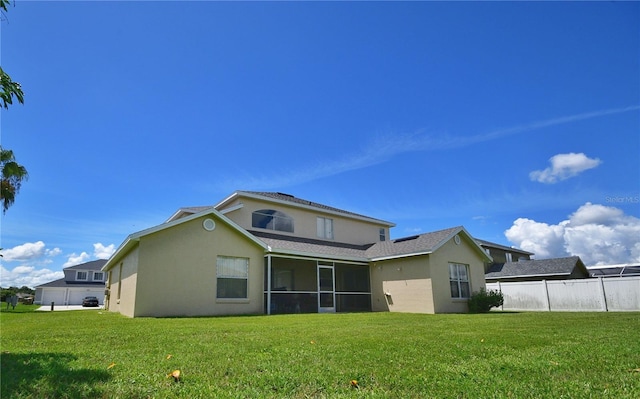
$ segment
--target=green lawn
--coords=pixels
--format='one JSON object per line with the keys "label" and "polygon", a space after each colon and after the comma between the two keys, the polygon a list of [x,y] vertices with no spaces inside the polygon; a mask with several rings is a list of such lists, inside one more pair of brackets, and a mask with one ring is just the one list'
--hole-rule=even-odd
{"label": "green lawn", "polygon": [[[263,397],[318,398],[640,398],[640,313],[495,313],[480,315],[422,315],[385,313],[327,314],[206,318],[130,319],[108,312],[93,310],[62,312],[12,312],[3,310],[0,314],[1,344],[1,398],[259,398]],[[179,383],[166,376],[174,370],[182,371]]]}

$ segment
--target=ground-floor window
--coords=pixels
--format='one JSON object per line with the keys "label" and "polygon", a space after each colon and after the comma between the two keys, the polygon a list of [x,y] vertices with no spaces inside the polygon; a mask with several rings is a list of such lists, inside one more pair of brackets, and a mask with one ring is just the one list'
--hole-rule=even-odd
{"label": "ground-floor window", "polygon": [[249,258],[218,256],[216,264],[217,290],[217,298],[224,299],[244,299],[248,298],[248,282]]}
{"label": "ground-floor window", "polygon": [[470,297],[470,291],[469,276],[468,265],[453,263],[449,263],[449,270],[451,293],[451,297],[455,299],[461,299]]}

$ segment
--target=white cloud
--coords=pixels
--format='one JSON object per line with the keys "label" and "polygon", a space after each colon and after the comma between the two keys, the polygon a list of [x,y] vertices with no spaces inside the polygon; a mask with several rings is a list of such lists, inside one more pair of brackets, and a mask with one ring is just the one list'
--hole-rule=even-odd
{"label": "white cloud", "polygon": [[525,218],[518,218],[509,229],[505,231],[505,236],[518,247],[534,253],[538,259],[556,257],[571,256],[578,255],[586,265],[598,265],[640,262],[640,219],[626,214],[621,209],[590,203],[586,203],[573,213],[568,219],[555,224],[548,224]]}
{"label": "white cloud", "polygon": [[105,246],[101,243],[95,243],[94,245],[93,243],[94,249],[94,256],[98,259],[107,259],[111,257],[111,256],[115,251],[115,246],[116,245],[112,244]]}
{"label": "white cloud", "polygon": [[59,255],[63,252],[62,251],[61,249],[56,247],[57,248],[49,249],[45,250],[45,252],[46,256],[50,257],[54,257]]}
{"label": "white cloud", "polygon": [[596,167],[602,163],[598,158],[593,159],[588,157],[583,153],[568,153],[566,154],[559,154],[555,155],[548,160],[552,164],[545,169],[531,172],[529,176],[531,180],[551,184],[576,176],[582,172]]}
{"label": "white cloud", "polygon": [[3,260],[8,262],[13,261],[22,261],[40,258],[45,254],[45,243],[42,241],[38,241],[34,243],[27,243],[13,247],[13,248],[2,250]]}
{"label": "white cloud", "polygon": [[87,262],[90,258],[89,254],[85,252],[83,252],[80,254],[72,253],[72,254],[68,256],[68,261],[63,264],[63,268],[70,267],[68,266],[73,266]]}
{"label": "white cloud", "polygon": [[290,167],[285,171],[279,171],[274,175],[256,176],[252,171],[249,177],[241,177],[219,182],[217,188],[223,191],[235,190],[239,187],[253,187],[257,189],[269,189],[299,184],[383,163],[396,156],[406,153],[420,151],[434,151],[457,148],[461,148],[480,143],[537,130],[543,128],[571,123],[609,115],[629,112],[639,110],[640,106],[635,105],[623,108],[608,109],[536,121],[521,125],[496,130],[485,133],[464,135],[428,134],[421,130],[408,134],[394,134],[386,136],[378,137],[359,150],[351,149],[346,157],[333,159],[324,159],[314,165]]}
{"label": "white cloud", "polygon": [[15,286],[18,287],[26,286],[32,288],[42,284],[50,282],[64,277],[64,273],[61,271],[54,271],[47,269],[36,269],[35,267],[23,265],[10,270],[0,265],[0,286],[5,287]]}

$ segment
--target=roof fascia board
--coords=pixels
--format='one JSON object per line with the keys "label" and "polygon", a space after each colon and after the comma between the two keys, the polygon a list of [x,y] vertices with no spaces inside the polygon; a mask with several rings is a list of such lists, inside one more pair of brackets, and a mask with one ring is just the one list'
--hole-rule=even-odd
{"label": "roof fascia board", "polygon": [[354,264],[365,266],[370,264],[369,260],[360,260],[362,259],[354,260],[349,260],[343,257],[321,257],[305,255],[292,255],[280,253],[267,253],[264,257],[271,256],[272,258],[291,259],[295,259],[315,261],[322,261],[326,262],[329,258],[335,262],[343,263]]}
{"label": "roof fascia board", "polygon": [[365,257],[345,256],[341,256],[329,255],[317,253],[300,251],[290,250],[271,250],[267,255],[286,257],[296,257],[308,259],[310,258],[314,259],[323,260],[332,260],[337,261],[341,260],[348,261],[365,263],[369,263],[369,259]]}
{"label": "roof fascia board", "polygon": [[481,247],[488,247],[502,250],[506,251],[510,251],[515,253],[517,252],[518,253],[530,255],[535,255],[535,253],[534,253],[520,249],[515,247],[511,247],[504,245],[491,242],[485,240],[477,239],[476,238],[476,242],[478,240],[483,241],[478,243]]}
{"label": "roof fascia board", "polygon": [[231,207],[220,210],[219,211],[221,214],[226,215],[226,214],[242,208],[244,207],[244,204],[240,203]]}
{"label": "roof fascia board", "polygon": [[405,254],[391,255],[384,256],[380,257],[371,258],[370,260],[373,262],[390,260],[397,259],[412,257],[418,256],[429,255],[433,253],[433,251],[424,251],[420,252],[417,252]]}
{"label": "roof fascia board", "polygon": [[242,192],[236,191],[236,192],[223,200],[214,207],[217,208],[236,198],[245,197],[268,202],[273,203],[319,212],[368,222],[378,224],[382,224],[389,227],[396,227],[395,223],[390,222],[365,216],[356,215],[317,207],[309,205],[301,204],[294,202],[276,199],[246,192]]}
{"label": "roof fascia board", "polygon": [[515,278],[534,277],[538,277],[559,276],[569,275],[572,273],[568,272],[564,272],[560,273],[538,274],[515,275],[493,276],[485,276],[485,279],[511,279]]}
{"label": "roof fascia board", "polygon": [[434,252],[446,243],[450,241],[454,236],[459,234],[462,232],[466,237],[467,241],[471,243],[471,245],[476,251],[480,252],[485,259],[490,262],[493,262],[493,258],[485,252],[485,251],[480,245],[469,233],[462,225],[454,230],[444,239],[440,241],[437,245],[432,248],[433,253]]}
{"label": "roof fascia board", "polygon": [[138,242],[142,237],[162,231],[183,223],[185,223],[210,214],[215,216],[224,222],[250,240],[267,251],[267,246],[265,243],[249,233],[244,229],[212,207],[203,211],[159,225],[131,234],[127,238],[116,251],[112,257],[108,260],[101,270],[105,271],[111,268],[113,263],[119,258],[125,248],[132,247],[131,243]]}

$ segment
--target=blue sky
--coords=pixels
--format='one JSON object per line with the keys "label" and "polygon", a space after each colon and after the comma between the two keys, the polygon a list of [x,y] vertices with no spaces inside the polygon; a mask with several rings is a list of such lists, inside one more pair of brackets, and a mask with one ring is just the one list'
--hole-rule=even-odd
{"label": "blue sky", "polygon": [[109,255],[129,234],[163,222],[179,207],[214,204],[236,190],[277,191],[397,223],[391,234],[395,238],[460,225],[479,238],[532,250],[538,258],[579,254],[587,264],[640,262],[640,2],[117,2],[16,2],[1,23],[1,66],[24,87],[25,103],[1,111],[2,146],[11,149],[30,174],[15,203],[2,218],[1,245],[3,249],[1,285],[36,285],[60,277],[63,267]]}

